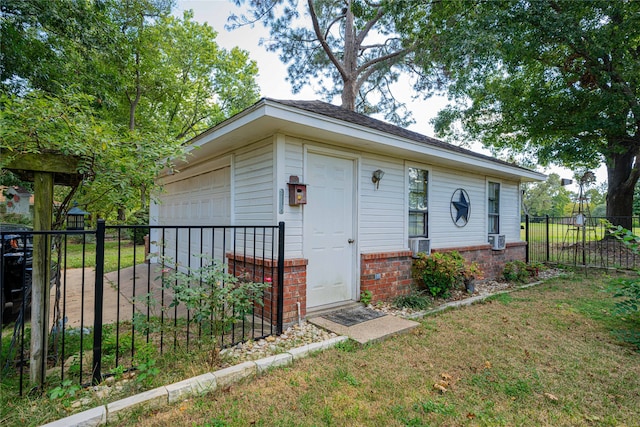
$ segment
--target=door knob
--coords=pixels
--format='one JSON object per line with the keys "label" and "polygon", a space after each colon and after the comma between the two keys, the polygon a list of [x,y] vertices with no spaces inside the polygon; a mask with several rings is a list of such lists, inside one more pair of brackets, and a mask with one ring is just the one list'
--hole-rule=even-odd
{"label": "door knob", "polygon": [[350,244],[354,243],[354,239],[348,239],[348,243]]}

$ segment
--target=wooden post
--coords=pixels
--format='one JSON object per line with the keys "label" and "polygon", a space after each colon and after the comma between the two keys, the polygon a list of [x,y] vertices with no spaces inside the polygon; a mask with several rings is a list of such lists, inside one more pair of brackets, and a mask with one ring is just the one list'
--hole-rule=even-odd
{"label": "wooden post", "polygon": [[[33,241],[33,265],[31,299],[31,338],[30,379],[33,384],[41,384],[44,379],[46,368],[48,337],[50,261],[50,241],[49,236],[45,235],[34,234]],[[53,174],[46,172],[34,172],[34,231],[46,231],[51,230],[53,209]]]}
{"label": "wooden post", "polygon": [[[3,168],[10,170],[17,174],[22,180],[34,182],[34,231],[50,231],[52,226],[53,206],[53,184],[73,186],[78,185],[83,177],[78,171],[81,157],[52,153],[23,153],[16,155],[0,149],[0,157],[10,159]],[[51,240],[49,236],[34,234],[32,285],[31,292],[31,338],[30,379],[33,384],[42,385],[45,378],[46,368],[49,324],[49,290],[51,267]]]}

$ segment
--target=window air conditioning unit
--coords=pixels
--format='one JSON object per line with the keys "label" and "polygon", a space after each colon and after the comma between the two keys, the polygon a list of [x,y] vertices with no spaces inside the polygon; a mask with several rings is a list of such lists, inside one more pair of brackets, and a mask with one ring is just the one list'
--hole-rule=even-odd
{"label": "window air conditioning unit", "polygon": [[409,238],[409,247],[414,257],[419,253],[425,253],[426,255],[430,255],[430,240],[427,238]]}
{"label": "window air conditioning unit", "polygon": [[491,246],[492,250],[504,250],[506,246],[506,236],[502,234],[489,234],[488,237],[488,241]]}

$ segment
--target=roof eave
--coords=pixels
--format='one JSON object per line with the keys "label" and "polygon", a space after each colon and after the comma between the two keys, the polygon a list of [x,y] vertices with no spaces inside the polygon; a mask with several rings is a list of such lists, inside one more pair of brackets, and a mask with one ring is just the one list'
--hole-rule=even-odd
{"label": "roof eave", "polygon": [[[448,165],[455,168],[475,171],[525,182],[542,181],[546,179],[546,175],[461,148],[449,149],[428,144],[329,116],[280,103],[275,100],[263,98],[252,106],[190,140],[188,144],[191,157],[203,158],[208,157],[214,152],[219,153],[231,150],[236,143],[249,143],[277,132],[361,149],[368,149],[379,153],[397,156],[406,156],[423,162]],[[216,141],[215,146],[207,146],[211,141]]]}

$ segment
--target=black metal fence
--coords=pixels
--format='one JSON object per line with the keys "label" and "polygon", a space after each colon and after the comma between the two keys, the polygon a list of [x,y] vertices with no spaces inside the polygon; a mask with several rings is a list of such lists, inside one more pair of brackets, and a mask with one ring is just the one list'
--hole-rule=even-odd
{"label": "black metal fence", "polygon": [[[603,217],[594,217],[583,215],[578,215],[570,217],[534,217],[526,216],[522,238],[528,242],[527,261],[602,268],[633,269],[640,267],[640,259],[627,248],[618,240],[610,237],[607,228],[607,219]],[[636,234],[640,231],[640,217],[625,217],[623,218],[609,218],[612,222],[630,224]]]}
{"label": "black metal fence", "polygon": [[[70,381],[82,385],[99,382],[106,376],[136,368],[150,353],[157,357],[187,355],[196,350],[211,348],[214,344],[225,347],[249,340],[255,340],[282,332],[282,301],[284,245],[284,223],[273,226],[108,226],[100,221],[96,230],[82,231],[2,231],[0,278],[2,297],[0,304],[0,389],[22,395],[26,388],[41,389]],[[169,278],[176,271],[187,271],[201,267],[214,259],[229,265],[225,274],[250,277],[251,281],[270,283],[260,301],[256,302],[251,310],[242,313],[242,320],[224,329],[219,336],[213,336],[214,324],[194,318],[194,313],[176,300]],[[48,297],[43,298],[48,321],[43,323],[42,343],[31,343],[31,335],[32,241],[34,235],[45,235],[51,248],[51,270]],[[33,383],[33,348],[46,348],[47,357],[43,360]]]}

